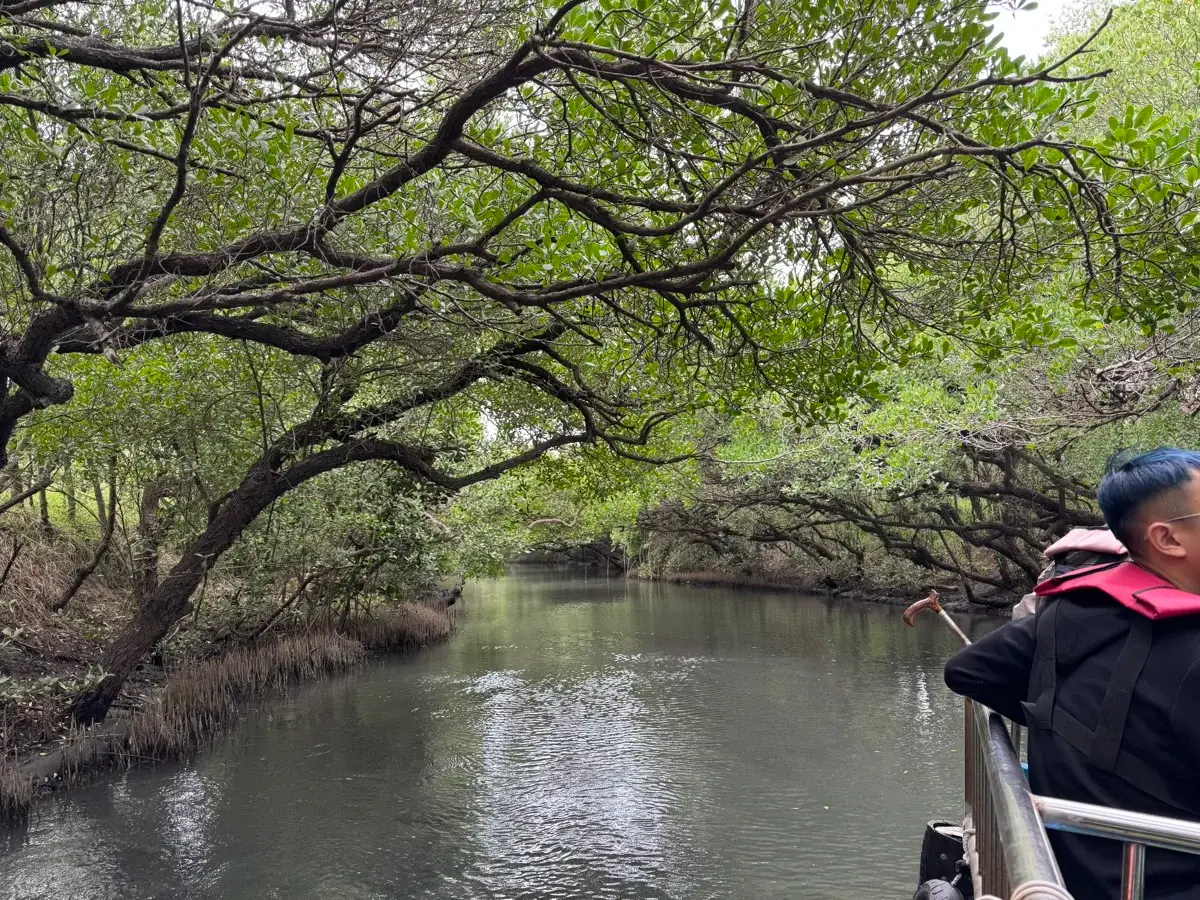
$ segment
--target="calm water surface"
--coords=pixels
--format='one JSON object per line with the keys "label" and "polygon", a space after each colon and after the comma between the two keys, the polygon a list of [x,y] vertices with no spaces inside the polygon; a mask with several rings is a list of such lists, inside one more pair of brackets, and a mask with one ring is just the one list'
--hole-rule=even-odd
{"label": "calm water surface", "polygon": [[0,836],[0,896],[15,898],[504,898],[804,900],[911,898],[921,832],[926,819],[959,812],[961,708],[941,685],[940,666],[954,642],[932,619],[908,630],[895,609],[771,595],[579,579],[536,570],[468,587],[460,634],[449,645],[312,688],[251,713],[239,731],[191,765],[141,770],[45,803],[28,831]]}

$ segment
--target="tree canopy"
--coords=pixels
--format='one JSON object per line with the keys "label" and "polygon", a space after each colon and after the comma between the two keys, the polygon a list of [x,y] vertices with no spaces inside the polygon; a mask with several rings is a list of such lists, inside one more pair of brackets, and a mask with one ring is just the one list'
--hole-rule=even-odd
{"label": "tree canopy", "polygon": [[100,661],[109,677],[75,702],[78,719],[100,719],[140,660],[181,620],[212,567],[271,509],[271,516],[289,494],[373,490],[345,467],[383,462],[398,475],[383,494],[410,497],[412,510],[544,459],[546,466],[593,445],[634,467],[710,456],[727,422],[764,411],[815,428],[895,397],[895,384],[961,351],[978,372],[1021,350],[1071,351],[1079,321],[1129,321],[1148,332],[1190,305],[1197,277],[1194,193],[1200,150],[1190,128],[1145,106],[1095,129],[1085,124],[1106,99],[1089,68],[1090,33],[1043,64],[1011,59],[992,32],[985,3],[935,0],[578,1],[516,5],[480,0],[287,0],[283,2],[0,0],[0,292],[5,308],[0,360],[0,447],[14,458],[13,496],[73,463],[137,485],[145,546],[169,497],[176,560],[166,576],[145,572],[136,611]]}

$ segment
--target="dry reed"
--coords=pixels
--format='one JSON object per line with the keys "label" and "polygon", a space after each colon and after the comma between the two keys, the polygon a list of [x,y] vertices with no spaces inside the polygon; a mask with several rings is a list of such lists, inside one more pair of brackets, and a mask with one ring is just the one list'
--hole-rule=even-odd
{"label": "dry reed", "polygon": [[0,763],[0,825],[14,825],[22,823],[27,820],[35,795],[35,791],[32,779],[10,764]]}
{"label": "dry reed", "polygon": [[[37,524],[16,513],[11,520],[7,519],[5,532],[0,538],[0,569],[12,561],[9,573],[4,585],[4,598],[21,612],[21,625],[44,625],[50,618],[47,607],[63,593],[71,582],[76,571],[90,556],[91,546],[87,540],[74,534],[58,531],[47,533]],[[122,563],[118,554],[109,554],[97,573],[84,585],[76,599],[76,606],[110,602],[120,594],[110,586],[107,575]],[[18,543],[21,547],[13,559]]]}
{"label": "dry reed", "polygon": [[234,719],[238,703],[279,691],[290,684],[350,669],[369,655],[423,647],[447,638],[453,629],[448,614],[421,603],[412,603],[348,625],[348,635],[327,631],[283,637],[272,643],[236,649],[218,658],[184,665],[170,677],[160,696],[132,717],[126,742],[129,761],[174,759],[188,755]]}
{"label": "dry reed", "polygon": [[348,630],[363,646],[367,652],[373,654],[421,648],[446,639],[453,632],[450,616],[444,611],[423,603],[408,603],[394,609],[352,623]]}
{"label": "dry reed", "polygon": [[[271,642],[237,648],[215,659],[187,662],[171,674],[158,697],[106,731],[71,733],[62,744],[57,782],[65,786],[81,782],[115,766],[186,758],[234,721],[240,703],[281,691],[289,685],[348,670],[369,655],[420,648],[448,638],[454,628],[447,611],[424,603],[411,603],[350,623],[344,634],[329,630],[286,636]],[[0,823],[24,821],[37,792],[32,777],[9,765],[0,765]]]}
{"label": "dry reed", "polygon": [[219,658],[184,665],[170,677],[161,695],[137,713],[131,721],[127,739],[130,761],[173,759],[189,755],[235,717],[238,703],[278,691],[292,683],[350,669],[365,657],[365,649],[359,641],[337,634],[319,633],[286,637],[267,645],[236,649]]}

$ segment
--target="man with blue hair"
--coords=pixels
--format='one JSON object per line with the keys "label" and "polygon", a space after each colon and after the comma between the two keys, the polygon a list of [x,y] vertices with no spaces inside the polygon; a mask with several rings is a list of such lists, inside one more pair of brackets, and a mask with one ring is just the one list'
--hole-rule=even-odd
{"label": "man with blue hair", "polygon": [[[1129,458],[1115,458],[1099,489],[1098,500],[1108,527],[1129,552],[1128,560],[1079,569],[1037,585],[1036,592],[1045,601],[1038,614],[1010,623],[957,653],[946,665],[947,686],[1030,728],[1028,750],[1031,789],[1038,794],[1172,817],[1200,820],[1200,452],[1161,448]],[[1079,900],[1117,899],[1120,891],[1121,845],[1115,841],[1056,832],[1050,835],[1068,889]],[[1150,849],[1146,856],[1146,897],[1155,900],[1200,900],[1200,857]]]}

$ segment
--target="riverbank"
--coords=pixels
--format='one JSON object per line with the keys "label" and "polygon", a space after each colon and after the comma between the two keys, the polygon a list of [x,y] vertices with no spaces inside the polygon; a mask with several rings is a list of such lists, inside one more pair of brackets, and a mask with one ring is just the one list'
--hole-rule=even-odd
{"label": "riverbank", "polygon": [[10,757],[0,763],[0,824],[18,824],[27,819],[37,799],[60,789],[85,783],[112,772],[135,765],[176,760],[193,755],[235,722],[247,703],[276,695],[293,686],[351,669],[369,658],[418,650],[449,639],[454,627],[446,597],[438,596],[376,613],[341,626],[274,636],[267,640],[230,646],[224,653],[206,659],[188,658],[170,671],[144,672],[136,693],[127,705],[114,709],[104,724],[85,730],[48,722],[26,721],[21,736],[9,737]]}
{"label": "riverbank", "polygon": [[[899,586],[890,592],[879,586],[864,586],[848,587],[801,578],[764,578],[711,570],[695,570],[648,575],[633,571],[629,577],[656,582],[703,587],[716,587],[737,590],[755,590],[828,597],[840,600],[896,606],[906,606],[927,595],[930,586]],[[1021,599],[1019,594],[1005,594],[990,598],[987,604],[969,601],[961,595],[961,591],[956,585],[936,585],[943,607],[949,611],[1001,616],[1008,617],[1012,607]]]}
{"label": "riverbank", "polygon": [[853,571],[841,566],[814,565],[776,552],[760,552],[753,564],[729,564],[728,560],[712,560],[710,554],[689,554],[686,562],[672,558],[635,561],[604,540],[552,553],[528,553],[515,562],[535,566],[553,564],[611,577],[620,576],[653,582],[741,590],[769,591],[893,606],[906,606],[928,595],[930,589],[938,590],[943,607],[951,611],[1007,617],[1024,592],[999,590],[989,596],[967,599],[960,582],[942,576],[942,580],[930,580],[930,572],[903,560],[886,557],[881,564]]}

